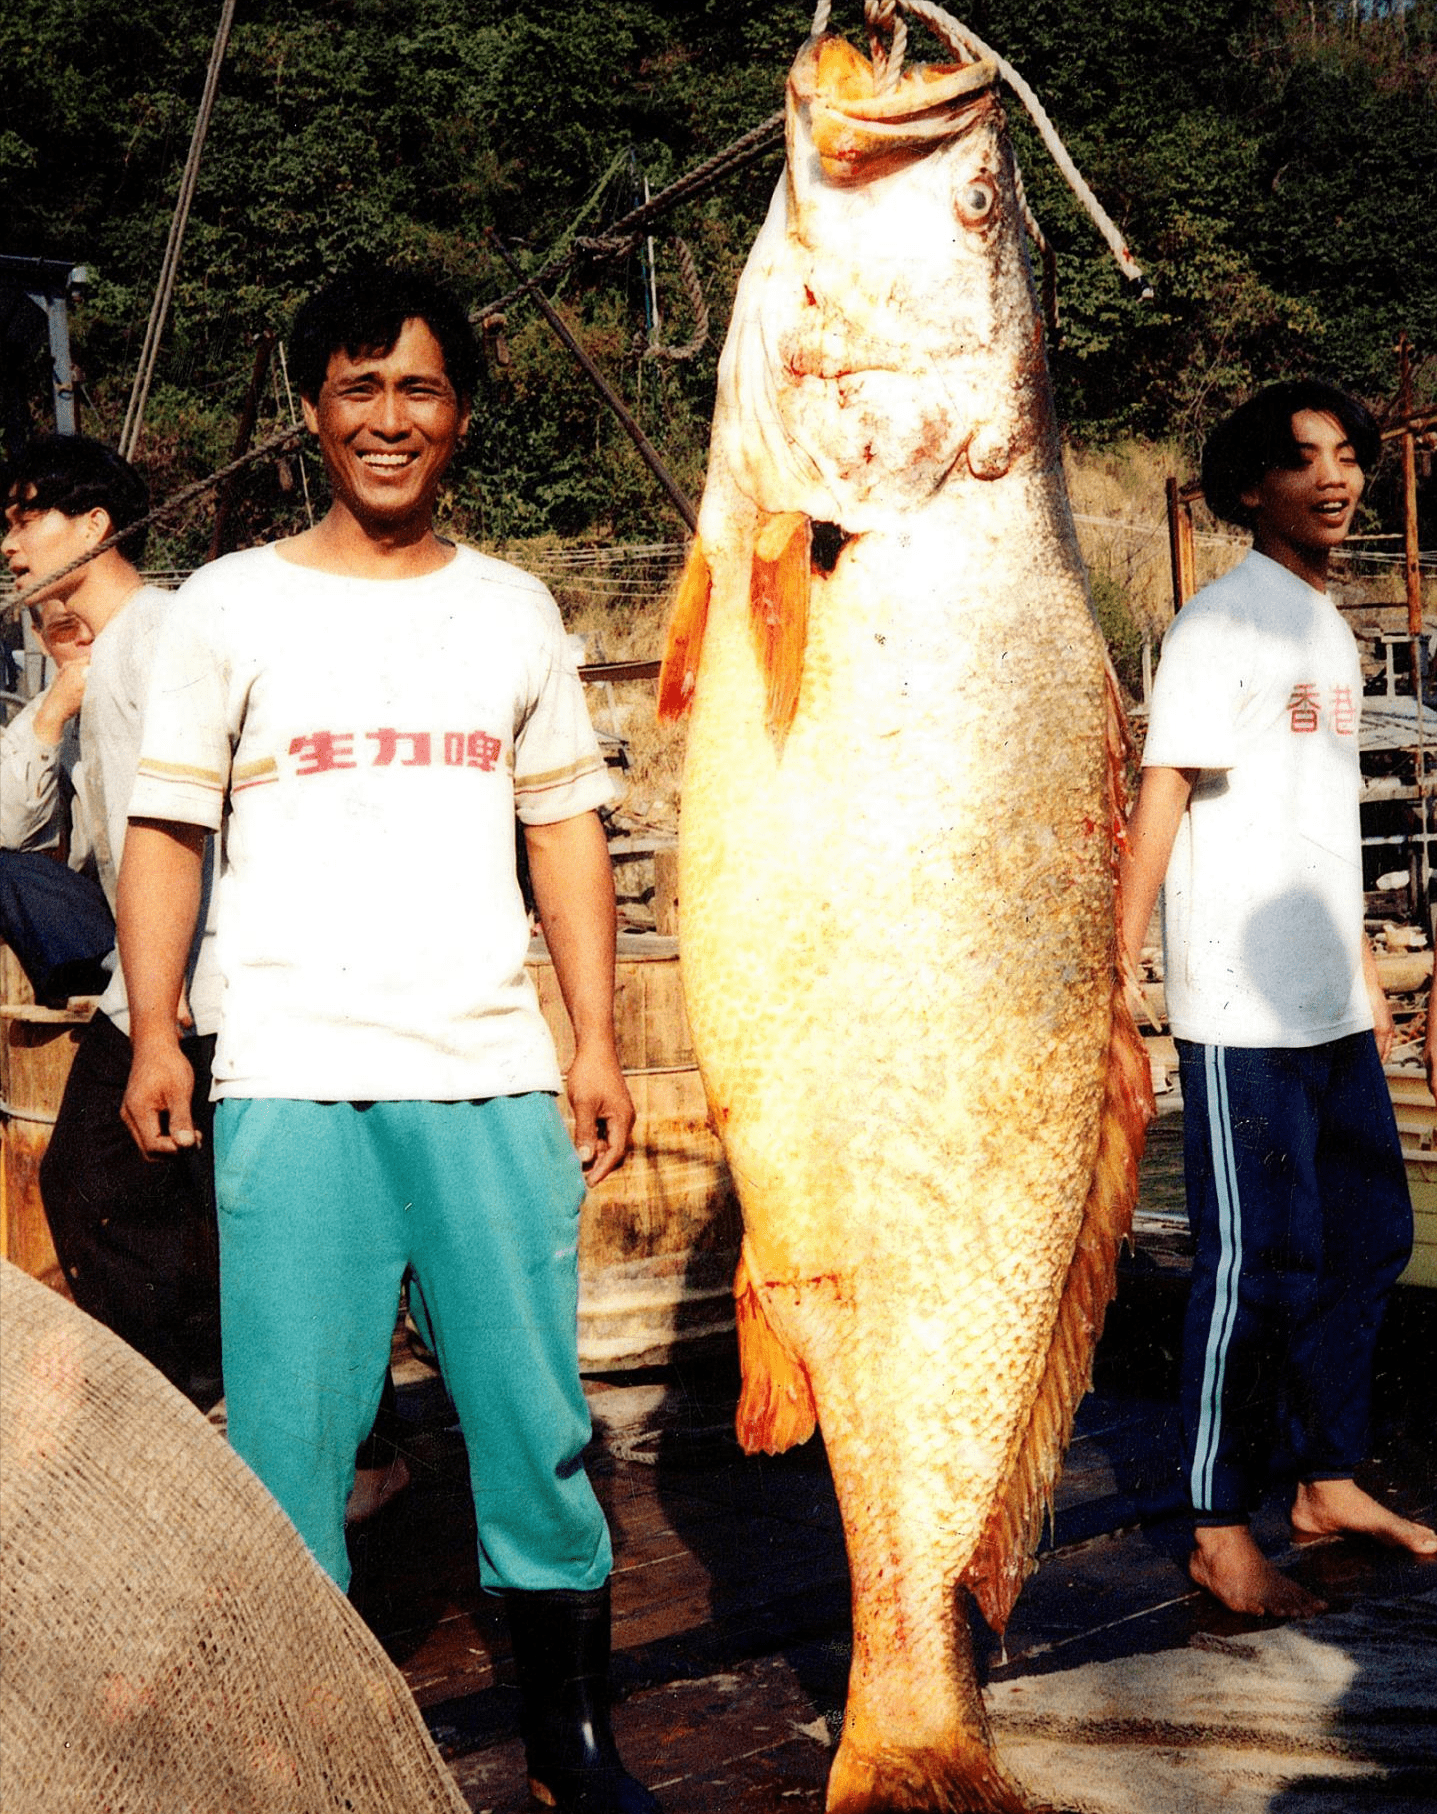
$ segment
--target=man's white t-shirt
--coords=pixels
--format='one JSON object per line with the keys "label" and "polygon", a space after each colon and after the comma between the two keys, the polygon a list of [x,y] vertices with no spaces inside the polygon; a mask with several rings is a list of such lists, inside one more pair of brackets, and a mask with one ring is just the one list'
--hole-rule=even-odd
{"label": "man's white t-shirt", "polygon": [[1360,665],[1354,637],[1329,598],[1274,561],[1252,551],[1239,566],[1184,605],[1167,634],[1155,683],[1143,764],[1201,770],[1179,829],[1164,886],[1165,991],[1170,1022],[1176,1036],[1211,1045],[1307,1048],[1374,1025],[1362,973],[1363,902],[1359,808]]}
{"label": "man's white t-shirt", "polygon": [[224,828],[216,942],[225,995],[214,1073],[216,1095],[332,1100],[458,1100],[560,1088],[554,1048],[524,966],[530,931],[515,872],[515,816],[532,825],[560,821],[606,804],[613,794],[555,603],[539,580],[462,546],[445,567],[417,578],[384,582],[299,568],[272,546],[228,556],[195,574],[182,589],[157,662],[131,814]]}

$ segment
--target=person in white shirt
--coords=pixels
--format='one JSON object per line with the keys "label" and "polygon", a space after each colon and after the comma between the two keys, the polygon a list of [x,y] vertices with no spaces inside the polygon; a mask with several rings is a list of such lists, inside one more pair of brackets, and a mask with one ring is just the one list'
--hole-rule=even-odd
{"label": "person in white shirt", "polygon": [[76,786],[79,761],[79,721],[93,635],[57,596],[29,606],[30,623],[52,669],[48,685],[0,730],[0,937],[12,948],[41,1005],[62,1006],[71,996],[99,994],[107,985],[114,958],[114,919],[95,872],[94,856]]}
{"label": "person in white shirt", "polygon": [[1213,431],[1203,455],[1203,492],[1216,515],[1253,531],[1253,550],[1238,567],[1183,606],[1165,640],[1121,875],[1124,947],[1135,964],[1160,887],[1164,890],[1165,992],[1182,1074],[1187,1202],[1196,1247],[1182,1358],[1183,1465],[1194,1513],[1193,1578],[1235,1611],[1305,1617],[1323,1603],[1266,1559],[1249,1531],[1275,1437],[1273,1381],[1281,1382],[1282,1438],[1297,1477],[1291,1522],[1301,1536],[1353,1531],[1423,1554],[1437,1553],[1437,1534],[1379,1504],[1352,1477],[1368,1451],[1374,1345],[1386,1300],[1411,1251],[1413,1218],[1383,1063],[1394,1027],[1363,927],[1358,741],[1362,681],[1354,638],[1326,593],[1330,556],[1346,536],[1380,444],[1376,426],[1362,404],[1318,380],[1270,386]]}
{"label": "person in white shirt", "polygon": [[[435,534],[432,514],[444,472],[468,426],[478,353],[463,309],[422,276],[379,269],[335,281],[300,310],[288,355],[331,482],[332,506],[314,530],[216,562],[187,583],[155,673],[120,891],[120,947],[134,1002],[135,1061],[124,1112],[143,1151],[168,1155],[192,1144],[190,1079],[174,1039],[174,1006],[199,899],[199,850],[207,832],[224,831],[217,929],[225,1001],[214,1075],[228,1434],[341,1586],[349,1579],[342,1520],[355,1454],[379,1401],[401,1281],[410,1272],[469,1446],[483,1586],[505,1596],[519,1666],[530,1777],[542,1799],[571,1814],[650,1814],[657,1804],[620,1764],[607,1717],[610,1538],[580,1460],[590,1430],[577,1365],[577,1219],[584,1188],[620,1163],[634,1118],[612,1030],[615,902],[600,808],[612,793],[554,602],[534,578]],[[514,863],[517,812],[539,912],[576,1035],[568,1081],[578,1152],[563,1133],[555,1052],[524,967],[529,930]]]}
{"label": "person in white shirt", "polygon": [[[136,1151],[119,1116],[130,1062],[128,1007],[122,973],[116,964],[79,1045],[40,1173],[41,1198],[59,1259],[77,1303],[138,1350],[202,1409],[221,1396],[217,1234],[209,1157],[190,1150],[150,1164]],[[4,556],[21,588],[43,588],[35,603],[61,602],[90,638],[79,716],[79,761],[74,771],[76,817],[83,823],[106,902],[113,912],[151,664],[161,626],[175,595],[144,584],[135,564],[143,555],[148,494],[141,476],[113,450],[86,436],[35,436],[6,470]],[[208,1118],[208,1071],[218,1017],[218,988],[203,916],[182,963],[185,997],[175,1024],[196,1077],[192,1113]],[[82,556],[94,556],[49,586],[43,582]],[[115,530],[131,532],[96,555]],[[207,879],[208,843],[200,854]]]}

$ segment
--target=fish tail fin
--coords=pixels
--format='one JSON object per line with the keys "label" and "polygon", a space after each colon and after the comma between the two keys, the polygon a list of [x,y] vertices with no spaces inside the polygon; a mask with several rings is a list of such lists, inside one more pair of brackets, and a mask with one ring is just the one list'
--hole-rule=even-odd
{"label": "fish tail fin", "polygon": [[746,1453],[779,1453],[808,1439],[816,1426],[816,1406],[807,1370],[773,1327],[751,1274],[746,1246],[740,1258],[734,1284],[735,1306],[743,1384],[736,1415],[737,1438]]}
{"label": "fish tail fin", "polygon": [[[1002,1632],[1026,1577],[1056,1476],[1070,1439],[1077,1405],[1091,1383],[1092,1358],[1113,1293],[1117,1250],[1130,1235],[1145,1129],[1154,1112],[1151,1072],[1143,1042],[1126,999],[1126,964],[1119,946],[1114,961],[1105,1100],[1089,1192],[1053,1332],[1047,1362],[1025,1434],[1009,1476],[963,1578],[992,1629]],[[1108,669],[1108,762],[1114,845],[1114,873],[1124,817],[1127,734],[1115,680]],[[1121,901],[1114,881],[1115,927],[1121,924]]]}
{"label": "fish tail fin", "polygon": [[766,687],[766,729],[781,752],[797,708],[807,638],[811,584],[811,521],[805,514],[785,511],[761,519],[752,555],[750,597],[751,625]]}
{"label": "fish tail fin", "polygon": [[999,1764],[990,1749],[979,1739],[941,1750],[901,1749],[891,1744],[870,1751],[851,1741],[846,1730],[831,1770],[827,1789],[826,1814],[896,1814],[900,1810],[922,1811],[926,1814],[1035,1814],[1034,1807]]}
{"label": "fish tail fin", "polygon": [[665,651],[658,684],[658,718],[661,723],[677,721],[686,712],[692,697],[706,623],[712,582],[710,566],[701,540],[695,536],[674,595],[669,618]]}

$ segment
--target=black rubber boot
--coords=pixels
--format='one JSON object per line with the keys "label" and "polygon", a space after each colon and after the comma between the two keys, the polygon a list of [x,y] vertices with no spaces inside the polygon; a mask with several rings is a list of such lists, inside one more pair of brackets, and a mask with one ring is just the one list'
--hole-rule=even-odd
{"label": "black rubber boot", "polygon": [[657,1800],[623,1768],[609,1723],[610,1590],[607,1583],[595,1590],[507,1591],[504,1595],[522,1697],[522,1721],[532,1801],[563,1814],[662,1814]]}

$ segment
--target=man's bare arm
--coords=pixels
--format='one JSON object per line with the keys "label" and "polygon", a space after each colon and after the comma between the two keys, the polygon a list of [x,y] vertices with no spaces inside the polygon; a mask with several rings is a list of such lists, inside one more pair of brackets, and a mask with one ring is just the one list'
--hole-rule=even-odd
{"label": "man's bare arm", "polygon": [[617,1055],[613,1018],[616,917],[612,872],[604,830],[595,812],[550,824],[525,826],[524,834],[535,901],[575,1037],[575,1055],[566,1082],[575,1121],[575,1143],[589,1183],[596,1184],[619,1164],[627,1147],[635,1113]]}
{"label": "man's bare arm", "polygon": [[197,1144],[190,1110],[194,1074],[179,1047],[177,1023],[187,964],[200,907],[205,828],[157,820],[134,820],[128,826],[118,884],[117,936],[130,1008],[132,1069],[121,1114],[141,1151],[151,1158]]}
{"label": "man's bare arm", "polygon": [[1120,869],[1122,904],[1121,943],[1129,964],[1136,967],[1159,892],[1165,876],[1177,832],[1190,797],[1198,770],[1155,767],[1143,769],[1137,801],[1128,822]]}
{"label": "man's bare arm", "polygon": [[1362,958],[1363,978],[1374,1018],[1374,1035],[1380,1059],[1385,1063],[1396,1040],[1396,1026],[1379,973],[1374,949],[1364,932],[1362,940]]}
{"label": "man's bare arm", "polygon": [[1437,989],[1437,970],[1434,970],[1434,976],[1428,999],[1427,1022],[1423,1052],[1423,1061],[1429,1090],[1437,1099],[1437,1023]]}

